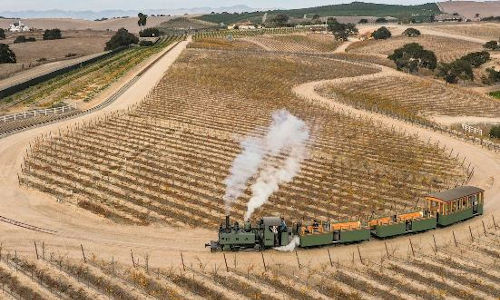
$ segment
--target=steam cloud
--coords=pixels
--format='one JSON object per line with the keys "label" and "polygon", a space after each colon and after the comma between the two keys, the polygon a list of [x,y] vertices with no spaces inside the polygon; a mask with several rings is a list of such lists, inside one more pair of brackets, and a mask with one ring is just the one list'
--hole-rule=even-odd
{"label": "steam cloud", "polygon": [[[309,129],[305,122],[292,115],[287,110],[278,110],[273,113],[272,118],[272,122],[265,136],[261,138],[249,137],[241,142],[243,150],[235,159],[231,168],[229,176],[225,180],[226,188],[226,192],[223,198],[226,206],[226,213],[229,213],[231,206],[244,192],[248,182],[252,177],[257,176],[255,183],[251,186],[252,196],[248,203],[248,207],[245,216],[245,220],[249,219],[254,211],[265,203],[272,194],[279,189],[279,185],[283,183],[290,182],[300,170],[300,165],[306,156],[306,143],[309,138]],[[270,160],[279,156],[283,155],[285,158],[281,164],[277,166],[271,164]]]}
{"label": "steam cloud", "polygon": [[285,252],[290,252],[294,251],[296,247],[300,245],[300,238],[299,236],[295,236],[289,243],[288,245],[272,248],[275,250]]}

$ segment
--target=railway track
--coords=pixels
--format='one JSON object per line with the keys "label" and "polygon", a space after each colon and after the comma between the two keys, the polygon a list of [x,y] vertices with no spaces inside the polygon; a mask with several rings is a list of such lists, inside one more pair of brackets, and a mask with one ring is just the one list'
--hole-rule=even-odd
{"label": "railway track", "polygon": [[6,223],[26,229],[39,232],[50,234],[54,235],[57,234],[57,231],[43,228],[22,222],[12,219],[6,217],[0,216],[0,222]]}
{"label": "railway track", "polygon": [[124,93],[148,70],[158,61],[176,47],[179,41],[172,44],[169,49],[156,59],[147,66],[141,71],[132,79],[128,82],[112,95],[103,102],[96,106],[91,108],[84,111],[79,111],[64,115],[61,115],[53,119],[47,120],[46,121],[34,124],[30,124],[26,126],[13,129],[0,134],[0,139],[7,137],[11,135],[31,129],[51,124],[58,122],[62,120],[69,120],[89,114],[102,109],[106,107],[112,103],[117,99]]}

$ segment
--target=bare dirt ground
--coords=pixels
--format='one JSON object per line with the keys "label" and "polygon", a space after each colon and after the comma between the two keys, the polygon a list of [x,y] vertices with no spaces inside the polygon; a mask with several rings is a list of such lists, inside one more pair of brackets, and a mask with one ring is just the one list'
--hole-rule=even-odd
{"label": "bare dirt ground", "polygon": [[[88,29],[95,30],[108,30],[115,31],[121,28],[125,28],[130,32],[137,33],[141,30],[137,24],[138,18],[136,17],[131,17],[125,18],[110,19],[102,21],[95,21],[79,19],[63,18],[44,18],[22,19],[23,24],[33,28],[42,29],[47,29],[58,28],[62,30],[84,30]],[[160,17],[154,17],[150,16],[147,20],[147,27],[153,27],[157,26],[163,22],[168,21],[171,17],[166,16]],[[0,28],[6,28],[17,20],[11,19],[0,19]]]}
{"label": "bare dirt ground", "polygon": [[[73,206],[55,202],[53,198],[41,193],[29,191],[20,188],[17,182],[17,173],[23,160],[23,154],[30,145],[30,141],[40,135],[79,124],[113,111],[125,109],[141,100],[153,87],[186,46],[188,42],[182,42],[144,74],[142,78],[115,102],[105,109],[94,114],[35,129],[11,136],[2,140],[0,144],[0,189],[2,193],[0,204],[0,215],[42,227],[58,231],[55,235],[43,234],[0,223],[0,229],[3,245],[26,254],[33,252],[33,240],[44,241],[53,249],[71,257],[81,257],[80,244],[84,245],[88,252],[93,252],[105,257],[113,256],[124,263],[130,260],[130,248],[139,255],[149,254],[151,264],[157,266],[181,266],[179,252],[183,252],[186,264],[196,264],[197,258],[206,263],[224,264],[221,254],[211,254],[203,246],[208,240],[216,238],[216,232],[200,229],[184,230],[166,227],[146,227],[117,225]],[[322,105],[329,109],[339,109],[370,117],[388,126],[395,126],[410,133],[418,134],[419,138],[426,141],[430,139],[455,150],[470,161],[476,169],[471,183],[486,189],[486,216],[446,228],[420,234],[412,238],[416,244],[428,249],[435,234],[440,240],[451,240],[451,230],[455,231],[458,239],[466,237],[469,233],[466,229],[469,224],[475,230],[480,227],[480,220],[498,212],[500,205],[500,183],[499,179],[500,161],[499,155],[463,141],[400,121],[368,112],[355,109],[318,95],[314,89],[321,84],[338,82],[334,80],[313,82],[294,87],[294,92],[316,105]],[[324,248],[299,251],[303,265],[312,265],[323,264],[329,260]],[[377,257],[385,251],[384,241],[374,240],[360,245],[361,252],[367,257]],[[274,264],[290,265],[296,263],[291,254],[271,251],[265,253],[266,259]],[[331,252],[336,260],[350,257],[359,245],[333,247]],[[261,262],[261,253],[238,253],[238,263],[258,266]],[[391,249],[408,249],[408,237],[404,236],[387,241]],[[389,68],[381,68],[381,76],[397,73]]]}
{"label": "bare dirt ground", "polygon": [[[113,34],[112,32],[87,30],[81,31],[72,31],[62,31],[63,39],[53,40],[43,40],[43,32],[32,32],[24,34],[9,34],[3,42],[9,44],[10,49],[16,54],[17,64],[4,64],[0,65],[0,79],[5,78],[10,79],[14,73],[30,69],[27,73],[21,76],[28,77],[41,73],[41,71],[67,64],[67,62],[63,62],[59,64],[54,64],[35,69],[30,68],[41,65],[48,64],[60,61],[74,60],[76,58],[92,55],[104,52],[106,42],[110,39]],[[28,37],[35,37],[37,42],[17,43],[13,43],[14,39],[21,35]],[[4,85],[4,82],[0,81],[0,86]]]}
{"label": "bare dirt ground", "polygon": [[496,16],[500,14],[500,3],[497,1],[486,1],[482,2],[476,1],[444,1],[439,3],[440,9],[445,12],[450,14],[457,13],[468,18],[475,18],[478,13],[480,18],[490,16]]}

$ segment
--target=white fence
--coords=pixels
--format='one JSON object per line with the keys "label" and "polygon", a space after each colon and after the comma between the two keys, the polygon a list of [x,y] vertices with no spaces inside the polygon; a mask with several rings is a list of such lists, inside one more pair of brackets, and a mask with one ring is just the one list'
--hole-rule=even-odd
{"label": "white fence", "polygon": [[60,114],[74,110],[77,108],[73,105],[66,105],[64,106],[47,109],[33,110],[20,113],[2,116],[0,118],[0,123],[4,123],[5,122],[25,119],[38,116],[44,116],[56,114]]}
{"label": "white fence", "polygon": [[481,136],[483,135],[483,133],[482,129],[477,128],[464,123],[462,125],[463,130],[469,133],[477,134]]}

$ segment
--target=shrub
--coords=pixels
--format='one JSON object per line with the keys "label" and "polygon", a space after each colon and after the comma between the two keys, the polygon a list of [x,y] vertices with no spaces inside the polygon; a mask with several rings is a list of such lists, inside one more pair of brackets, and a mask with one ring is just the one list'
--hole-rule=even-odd
{"label": "shrub", "polygon": [[379,40],[380,39],[387,39],[391,37],[392,35],[390,31],[384,26],[380,27],[380,28],[373,32],[371,36],[375,39]]}
{"label": "shrub", "polygon": [[367,24],[368,23],[368,19],[363,18],[359,20],[358,24]]}
{"label": "shrub", "polygon": [[350,23],[344,24],[346,23],[340,23],[334,18],[329,18],[328,21],[328,31],[332,32],[336,40],[345,41],[347,41],[349,36],[356,34],[358,31],[354,24]]}
{"label": "shrub", "polygon": [[270,22],[275,26],[278,27],[285,27],[287,24],[289,20],[289,16],[285,14],[278,14],[271,18]]}
{"label": "shrub", "polygon": [[493,126],[490,130],[489,134],[491,138],[496,138],[500,139],[500,125],[495,125],[497,126]]}
{"label": "shrub", "polygon": [[158,37],[160,34],[160,32],[158,28],[147,28],[139,32],[139,36],[142,37]]}
{"label": "shrub", "polygon": [[129,33],[126,29],[122,28],[118,30],[116,34],[111,37],[111,38],[106,44],[105,50],[112,50],[116,49],[120,47],[124,47],[128,46],[132,44],[137,44],[139,41],[138,37],[130,33]]}
{"label": "shrub", "polygon": [[5,63],[16,63],[16,56],[14,52],[10,49],[8,45],[4,44],[0,44],[0,64]]}
{"label": "shrub", "polygon": [[37,40],[33,37],[26,38],[24,35],[22,35],[15,38],[14,43],[21,43],[30,42],[34,42]]}
{"label": "shrub", "polygon": [[140,41],[139,44],[141,46],[152,46],[154,43],[151,41],[143,40],[145,41]]}
{"label": "shrub", "polygon": [[62,39],[62,37],[61,30],[56,28],[54,29],[49,29],[45,30],[44,34],[43,35],[43,40],[47,40]]}
{"label": "shrub", "polygon": [[416,37],[421,35],[420,31],[414,28],[407,28],[402,34],[403,36],[412,37]]}
{"label": "shrub", "polygon": [[492,50],[496,50],[499,49],[499,45],[497,41],[493,40],[488,42],[487,42],[482,46],[486,49]]}
{"label": "shrub", "polygon": [[381,17],[382,18],[377,18],[375,21],[375,23],[386,23],[389,21],[385,18]]}
{"label": "shrub", "polygon": [[6,35],[5,37],[5,33],[4,29],[0,28],[0,39],[5,39]]}
{"label": "shrub", "polygon": [[75,53],[69,53],[64,56],[66,57],[73,57],[78,55]]}
{"label": "shrub", "polygon": [[409,43],[400,48],[395,50],[394,53],[388,56],[389,59],[394,61],[399,71],[400,70],[406,70],[410,72],[417,72],[420,67],[429,69],[434,70],[437,64],[437,60],[436,56],[433,52],[429,50],[425,50],[420,44],[416,43]]}
{"label": "shrub", "polygon": [[482,78],[483,83],[488,84],[492,84],[498,82],[500,82],[500,71],[496,71],[495,69],[491,68],[487,68],[486,71],[487,75]]}
{"label": "shrub", "polygon": [[476,52],[470,53],[460,58],[462,60],[468,61],[472,66],[476,68],[480,66],[490,60],[490,55],[487,51],[484,51],[480,52]]}
{"label": "shrub", "polygon": [[457,83],[459,79],[464,80],[473,80],[474,76],[473,74],[472,65],[467,61],[458,59],[450,63],[441,63],[438,68],[437,76],[443,78],[446,82],[451,83]]}

